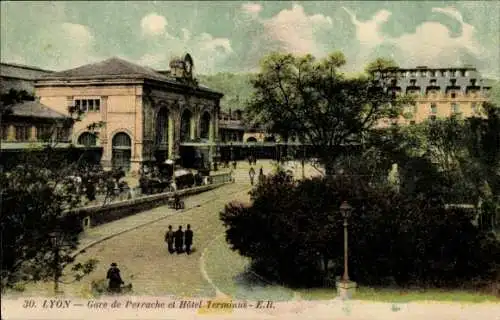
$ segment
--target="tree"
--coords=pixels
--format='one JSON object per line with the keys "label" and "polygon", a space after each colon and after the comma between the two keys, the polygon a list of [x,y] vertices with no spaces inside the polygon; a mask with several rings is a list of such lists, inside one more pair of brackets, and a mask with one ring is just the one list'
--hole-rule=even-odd
{"label": "tree", "polygon": [[299,137],[301,141],[310,143],[317,152],[320,160],[329,175],[334,172],[333,165],[343,146],[362,143],[363,136],[370,132],[381,119],[399,116],[400,106],[408,101],[408,98],[402,98],[388,92],[386,85],[373,75],[350,78],[338,71],[346,62],[342,53],[336,52],[321,60],[317,60],[310,55],[300,57],[289,54],[273,53],[261,61],[261,69],[252,82],[254,93],[247,110],[257,122],[268,123],[271,132],[281,135],[285,141],[292,135]]}
{"label": "tree", "polygon": [[[32,282],[42,280],[53,279],[56,287],[62,278],[64,268],[75,261],[74,251],[79,243],[78,236],[82,230],[80,217],[72,214],[72,209],[82,205],[84,193],[79,176],[85,176],[85,152],[75,161],[55,148],[56,142],[47,140],[41,153],[30,150],[23,153],[22,160],[17,166],[7,171],[0,171],[0,204],[2,212],[0,219],[2,242],[2,257],[1,266],[2,280],[1,289],[11,287],[20,282]],[[79,263],[72,266],[74,281],[79,280],[93,270],[96,261],[91,259],[84,263]],[[68,110],[70,115],[62,124],[70,129],[75,121],[79,121],[82,111],[72,107]],[[103,123],[89,125],[88,129],[93,130],[100,127]],[[17,100],[11,95],[4,107]],[[50,240],[52,234],[58,234],[55,242]],[[72,151],[71,146],[65,151]]]}
{"label": "tree", "polygon": [[[252,259],[253,267],[257,273],[289,285],[317,286],[333,274],[328,269],[329,262],[333,262],[333,272],[337,275],[342,272],[343,231],[340,205],[345,199],[354,208],[349,220],[349,268],[352,278],[365,285],[385,285],[388,278],[402,286],[413,284],[440,286],[460,286],[475,278],[490,281],[496,277],[500,263],[500,243],[488,233],[483,232],[471,223],[475,212],[458,208],[449,209],[427,197],[409,197],[394,190],[387,185],[373,184],[363,176],[339,175],[294,182],[285,173],[281,172],[269,177],[252,192],[252,203],[248,205],[233,203],[226,206],[220,217],[226,227],[226,238],[232,249]],[[321,268],[320,260],[327,267]]]}
{"label": "tree", "polygon": [[[74,251],[78,243],[78,237],[81,230],[81,220],[78,216],[72,215],[70,211],[81,203],[82,199],[78,181],[74,177],[77,171],[75,164],[68,163],[61,155],[56,153],[48,146],[43,158],[27,155],[28,162],[19,165],[12,170],[0,173],[2,204],[2,215],[0,219],[2,234],[2,288],[10,287],[19,282],[29,282],[50,279],[57,274],[57,283],[62,275],[61,271],[68,265],[74,262]],[[82,276],[91,272],[96,261],[90,260],[85,263],[73,265],[75,280],[79,280]],[[51,234],[56,232],[58,237],[57,250],[51,240]]]}

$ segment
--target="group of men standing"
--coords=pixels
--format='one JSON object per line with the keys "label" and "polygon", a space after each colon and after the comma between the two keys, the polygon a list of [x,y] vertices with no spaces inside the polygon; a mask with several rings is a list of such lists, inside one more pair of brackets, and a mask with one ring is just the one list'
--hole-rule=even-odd
{"label": "group of men standing", "polygon": [[[249,174],[251,185],[254,185],[255,171],[253,167],[251,167],[249,171]],[[261,167],[259,171],[259,176],[258,178],[260,183],[263,180],[264,176],[263,172],[263,168]]]}
{"label": "group of men standing", "polygon": [[191,252],[191,248],[193,241],[193,232],[191,229],[190,224],[187,224],[186,232],[182,231],[182,226],[179,226],[178,230],[174,232],[171,225],[168,226],[168,229],[165,235],[165,241],[167,244],[169,253],[173,254],[175,251],[178,254],[185,252],[189,255]]}

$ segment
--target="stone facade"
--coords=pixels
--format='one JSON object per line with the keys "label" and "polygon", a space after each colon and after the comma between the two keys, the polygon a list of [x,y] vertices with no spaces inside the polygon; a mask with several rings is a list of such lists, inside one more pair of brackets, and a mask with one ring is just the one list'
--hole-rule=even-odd
{"label": "stone facade", "polygon": [[[447,117],[454,115],[461,117],[481,116],[482,112],[481,106],[486,100],[491,86],[488,79],[483,79],[478,71],[471,67],[449,68],[430,68],[422,66],[414,68],[399,68],[384,72],[375,72],[375,76],[386,81],[390,90],[398,94],[412,95],[415,100],[414,105],[405,107],[402,116],[393,122],[399,124],[408,124],[419,123],[428,119]],[[389,124],[391,120],[384,120],[384,124]]]}
{"label": "stone facade", "polygon": [[[83,113],[83,117],[73,127],[72,142],[78,145],[94,142],[103,149],[102,164],[105,168],[116,167],[125,167],[133,171],[138,171],[142,164],[162,158],[179,159],[181,146],[194,142],[205,143],[209,149],[214,147],[209,144],[217,139],[217,122],[220,98],[224,95],[197,84],[191,73],[184,73],[174,70],[173,75],[168,72],[159,72],[116,58],[112,58],[101,62],[53,74],[36,82],[36,94],[42,103],[59,112],[68,114],[68,106],[78,107]],[[86,139],[95,132],[89,132],[88,126],[100,122],[104,123],[97,131],[94,139]],[[185,62],[192,59],[187,54],[184,60],[177,60],[175,66],[183,66]],[[182,136],[181,129],[189,127],[189,135]]]}

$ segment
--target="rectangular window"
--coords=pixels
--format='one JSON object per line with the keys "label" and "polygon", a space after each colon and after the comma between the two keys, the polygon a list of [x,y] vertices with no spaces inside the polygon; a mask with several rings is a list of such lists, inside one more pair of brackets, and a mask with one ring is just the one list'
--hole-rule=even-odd
{"label": "rectangular window", "polygon": [[79,109],[83,112],[99,112],[100,110],[100,99],[76,99],[74,102],[75,107]]}
{"label": "rectangular window", "polygon": [[30,133],[31,129],[29,126],[23,125],[17,125],[19,126],[15,126],[15,131],[16,141],[22,142],[23,141],[28,141],[30,137]]}
{"label": "rectangular window", "polygon": [[411,120],[410,123],[410,125],[414,125],[416,123],[415,120]]}
{"label": "rectangular window", "polygon": [[454,99],[456,98],[456,93],[454,92],[451,93],[451,98]]}
{"label": "rectangular window", "polygon": [[8,138],[8,134],[9,126],[7,125],[2,125],[1,130],[1,139],[3,140],[7,140]]}
{"label": "rectangular window", "polygon": [[51,126],[46,124],[41,124],[43,125],[38,125],[36,128],[37,140],[40,141],[47,141],[51,139],[52,135],[52,128]]}
{"label": "rectangular window", "polygon": [[434,103],[432,103],[430,109],[431,114],[437,114],[437,105]]}
{"label": "rectangular window", "polygon": [[478,109],[476,101],[475,103],[474,101],[471,105],[471,107],[473,114],[477,114],[479,110]]}
{"label": "rectangular window", "polygon": [[451,108],[452,106],[452,113],[455,114],[460,112],[459,104],[457,103],[452,103]]}
{"label": "rectangular window", "polygon": [[69,129],[67,128],[63,128],[59,127],[58,129],[57,127],[57,141],[60,142],[68,142],[69,140]]}

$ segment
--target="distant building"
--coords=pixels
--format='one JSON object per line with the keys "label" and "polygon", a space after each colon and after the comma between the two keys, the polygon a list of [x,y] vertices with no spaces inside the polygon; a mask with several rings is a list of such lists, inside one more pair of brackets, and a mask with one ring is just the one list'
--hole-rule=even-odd
{"label": "distant building", "polygon": [[228,142],[243,142],[243,139],[245,131],[245,127],[242,121],[242,111],[238,109],[233,112],[230,108],[228,112],[221,111],[219,114],[219,142],[225,143]]}
{"label": "distant building", "polygon": [[51,109],[37,101],[26,101],[9,107],[9,111],[2,116],[1,135],[1,146],[2,152],[15,152],[43,145],[48,142],[55,142],[67,144],[70,140],[71,129],[66,124],[67,116]]}
{"label": "distant building", "polygon": [[[182,58],[173,58],[170,63],[170,70],[160,72],[117,58],[112,58],[99,62],[64,71],[53,73],[37,80],[35,84],[36,96],[40,98],[40,102],[62,114],[68,114],[68,107],[73,106],[85,113],[83,119],[75,124],[71,140],[75,145],[96,146],[102,147],[102,158],[101,163],[105,168],[120,167],[126,170],[138,171],[143,164],[170,159],[176,160],[186,167],[191,167],[198,156],[206,164],[211,164],[215,155],[215,142],[217,138],[218,116],[222,94],[199,84],[193,76],[193,59],[187,54]],[[99,134],[95,135],[88,130],[89,124],[103,122],[104,126],[99,129]]]}
{"label": "distant building", "polygon": [[18,64],[8,63],[0,63],[0,94],[6,93],[11,89],[17,90],[19,91],[24,90],[31,94],[35,93],[34,84],[35,80],[40,77],[53,73],[53,71],[46,70],[35,67]]}
{"label": "distant building", "polygon": [[[487,79],[483,79],[478,71],[472,67],[444,68],[429,68],[424,66],[413,68],[397,68],[381,73],[376,71],[374,76],[380,80],[387,81],[388,89],[396,94],[414,95],[415,101],[414,105],[405,107],[404,114],[393,124],[409,124],[418,123],[428,119],[433,119],[447,117],[454,115],[465,118],[473,116],[480,116],[482,111],[482,105],[487,99],[488,92],[491,88],[491,82]],[[391,120],[385,120],[384,124],[389,124]]]}

